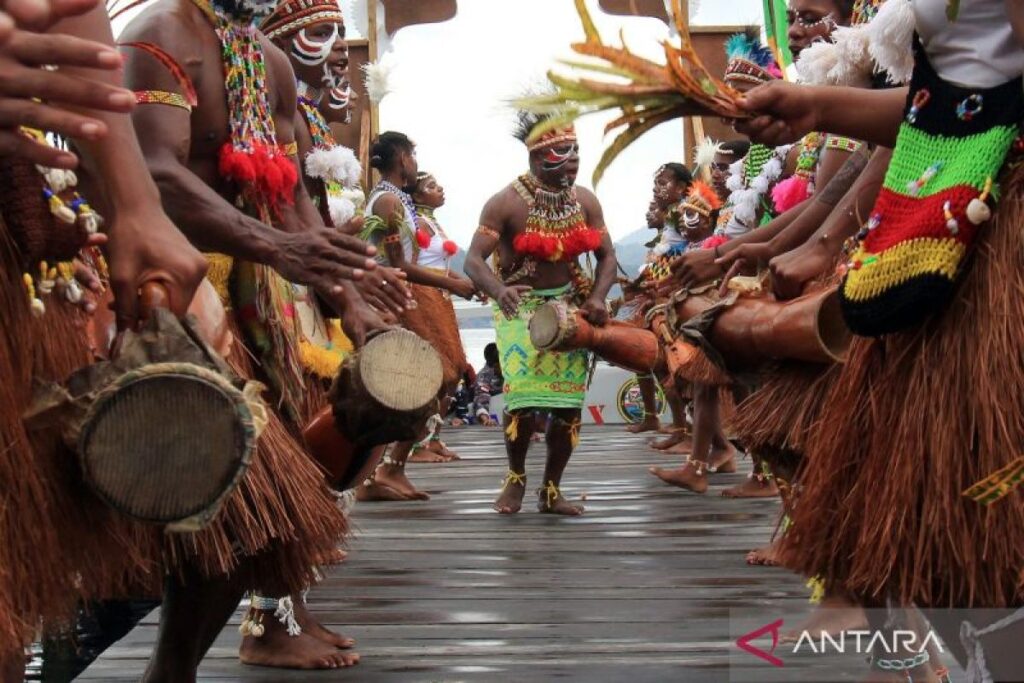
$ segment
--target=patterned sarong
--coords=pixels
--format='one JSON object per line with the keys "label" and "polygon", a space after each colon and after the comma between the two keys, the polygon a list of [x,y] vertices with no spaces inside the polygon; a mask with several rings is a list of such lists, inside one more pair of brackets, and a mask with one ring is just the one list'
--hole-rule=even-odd
{"label": "patterned sarong", "polygon": [[502,371],[505,379],[504,394],[506,410],[513,411],[528,408],[556,408],[579,409],[583,407],[591,355],[583,349],[568,352],[538,351],[531,342],[528,327],[529,320],[538,307],[549,301],[565,299],[571,290],[568,286],[547,290],[534,290],[523,295],[518,316],[509,321],[494,304],[494,321]]}

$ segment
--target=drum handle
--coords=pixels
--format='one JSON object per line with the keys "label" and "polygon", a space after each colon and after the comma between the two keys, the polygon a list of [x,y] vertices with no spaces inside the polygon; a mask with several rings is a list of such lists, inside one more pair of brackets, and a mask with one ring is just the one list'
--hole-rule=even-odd
{"label": "drum handle", "polygon": [[142,321],[148,319],[157,308],[170,309],[170,298],[169,293],[165,285],[159,281],[151,280],[146,282],[140,287],[139,300],[139,316]]}

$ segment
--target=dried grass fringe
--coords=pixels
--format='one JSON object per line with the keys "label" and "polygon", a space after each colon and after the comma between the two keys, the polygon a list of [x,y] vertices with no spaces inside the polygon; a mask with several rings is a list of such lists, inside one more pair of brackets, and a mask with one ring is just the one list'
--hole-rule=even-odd
{"label": "dried grass fringe", "polygon": [[411,284],[417,308],[406,312],[402,319],[404,327],[420,336],[431,344],[442,358],[444,388],[451,393],[462,378],[466,368],[467,362],[462,344],[457,320],[451,300],[445,297],[441,289],[415,284]]}
{"label": "dried grass fringe", "polygon": [[990,226],[982,230],[969,269],[947,310],[918,329],[877,340],[858,339],[808,440],[802,492],[794,510],[793,525],[783,542],[784,562],[811,576],[822,575],[830,590],[841,589],[863,598],[890,598],[924,607],[1003,607],[1024,605],[1024,492],[1020,488],[995,505],[983,506],[960,495],[965,488],[1019,457],[1024,440],[1024,169],[1017,167],[1004,180],[1005,195]]}

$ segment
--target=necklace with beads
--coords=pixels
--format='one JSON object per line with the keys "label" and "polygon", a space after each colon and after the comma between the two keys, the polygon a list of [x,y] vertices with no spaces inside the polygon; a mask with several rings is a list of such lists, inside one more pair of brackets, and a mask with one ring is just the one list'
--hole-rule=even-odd
{"label": "necklace with beads", "polygon": [[583,254],[594,251],[600,246],[602,237],[601,232],[589,227],[574,187],[555,189],[546,186],[530,172],[521,176],[512,185],[529,207],[525,231],[514,238],[513,247],[520,254],[550,262],[571,261]]}
{"label": "necklace with beads", "polygon": [[220,42],[229,117],[230,141],[221,148],[219,155],[219,168],[221,175],[239,185],[242,198],[253,204],[265,218],[283,202],[292,203],[298,175],[285,150],[278,145],[272,113],[269,101],[265,59],[254,17],[232,18],[207,0],[192,0],[211,23]]}

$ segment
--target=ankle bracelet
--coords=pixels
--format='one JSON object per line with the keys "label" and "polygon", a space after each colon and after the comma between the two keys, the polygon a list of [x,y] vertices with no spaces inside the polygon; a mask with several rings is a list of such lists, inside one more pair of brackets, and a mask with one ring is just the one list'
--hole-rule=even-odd
{"label": "ankle bracelet", "polygon": [[510,485],[515,484],[523,485],[525,488],[526,482],[526,473],[517,473],[509,469],[502,483],[502,489],[506,488]]}

